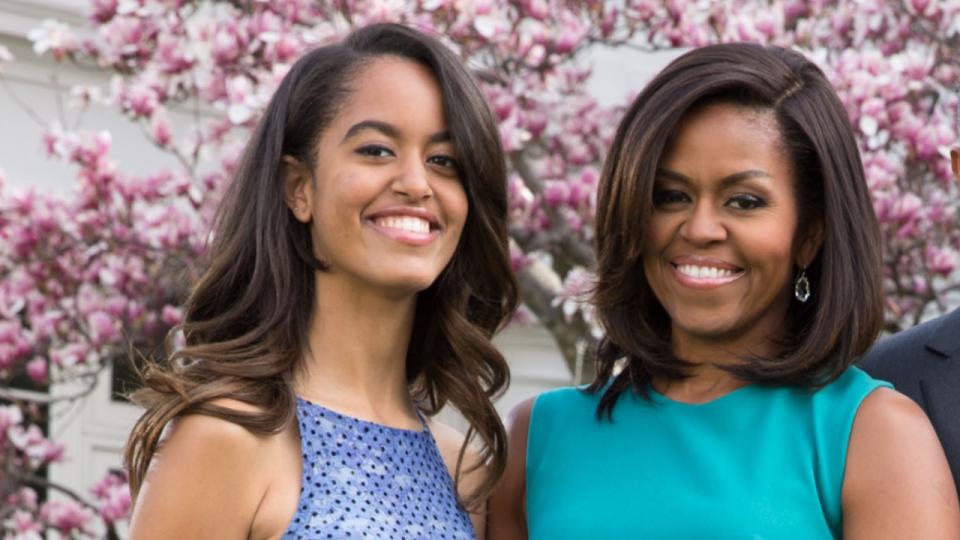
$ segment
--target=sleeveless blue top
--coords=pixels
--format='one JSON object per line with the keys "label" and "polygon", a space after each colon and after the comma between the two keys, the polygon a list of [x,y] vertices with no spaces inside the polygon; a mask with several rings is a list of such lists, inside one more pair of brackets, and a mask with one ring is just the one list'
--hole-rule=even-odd
{"label": "sleeveless blue top", "polygon": [[835,381],[815,392],[797,387],[746,386],[705,404],[688,404],[672,400],[651,390],[651,400],[631,392],[621,395],[614,408],[612,422],[595,418],[600,394],[587,394],[577,388],[564,388],[544,393],[535,400],[530,419],[526,464],[527,516],[530,540],[603,539],[678,539],[709,538],[713,540],[842,539],[841,492],[850,433],[859,404],[873,389],[890,384],[875,380],[854,366]]}
{"label": "sleeveless blue top", "polygon": [[390,427],[342,415],[301,398],[296,398],[303,464],[300,495],[297,511],[282,538],[304,540],[321,539],[472,540],[475,536],[469,516],[458,502],[453,482],[426,422],[422,430],[410,430]]}

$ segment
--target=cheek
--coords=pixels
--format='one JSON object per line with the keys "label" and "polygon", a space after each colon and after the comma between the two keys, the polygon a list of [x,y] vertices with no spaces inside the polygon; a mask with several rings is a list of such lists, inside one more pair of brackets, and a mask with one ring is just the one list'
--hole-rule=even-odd
{"label": "cheek", "polygon": [[445,217],[451,230],[455,230],[458,239],[464,228],[469,211],[469,205],[466,193],[462,185],[458,183],[443,187],[438,194]]}
{"label": "cheek", "polygon": [[754,254],[762,254],[762,258],[758,258],[757,264],[763,268],[764,272],[772,282],[779,284],[788,282],[793,272],[793,262],[792,243],[787,235],[788,240],[776,241],[778,235],[771,234],[765,237],[758,235],[753,243],[755,247]]}
{"label": "cheek", "polygon": [[643,227],[643,239],[642,246],[645,261],[649,258],[654,261],[661,253],[669,242],[673,235],[672,233],[678,226],[677,219],[670,219],[669,216],[654,214]]}

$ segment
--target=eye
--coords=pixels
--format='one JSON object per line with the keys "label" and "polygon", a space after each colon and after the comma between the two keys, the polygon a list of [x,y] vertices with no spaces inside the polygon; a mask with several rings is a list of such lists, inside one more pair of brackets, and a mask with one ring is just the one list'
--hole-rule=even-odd
{"label": "eye", "polygon": [[669,189],[660,189],[653,192],[653,203],[655,208],[659,208],[664,206],[680,204],[690,201],[690,197],[682,191]]}
{"label": "eye", "polygon": [[427,162],[432,165],[438,167],[451,174],[459,174],[459,163],[455,157],[449,155],[439,154],[438,155],[434,155],[427,158]]}
{"label": "eye", "polygon": [[355,152],[360,155],[377,158],[384,158],[393,156],[394,154],[390,149],[384,146],[372,144],[360,147]]}
{"label": "eye", "polygon": [[763,199],[757,196],[750,194],[737,194],[729,198],[726,204],[731,207],[738,210],[750,210],[763,207],[767,205],[767,202]]}

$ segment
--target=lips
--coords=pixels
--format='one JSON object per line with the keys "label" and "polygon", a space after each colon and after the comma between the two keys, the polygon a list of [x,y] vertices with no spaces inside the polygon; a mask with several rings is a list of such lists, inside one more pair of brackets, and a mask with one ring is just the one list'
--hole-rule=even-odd
{"label": "lips", "polygon": [[673,274],[681,284],[694,288],[703,289],[709,289],[723,286],[740,278],[745,272],[743,268],[718,259],[695,257],[680,257],[669,262]]}
{"label": "lips", "polygon": [[422,246],[431,243],[438,235],[441,229],[439,220],[433,213],[423,208],[411,207],[395,207],[381,210],[370,214],[366,217],[365,221],[381,234],[395,241],[411,246]]}
{"label": "lips", "polygon": [[415,233],[421,233],[425,234],[430,232],[431,226],[429,221],[418,217],[406,216],[383,216],[374,220],[374,223],[381,227]]}

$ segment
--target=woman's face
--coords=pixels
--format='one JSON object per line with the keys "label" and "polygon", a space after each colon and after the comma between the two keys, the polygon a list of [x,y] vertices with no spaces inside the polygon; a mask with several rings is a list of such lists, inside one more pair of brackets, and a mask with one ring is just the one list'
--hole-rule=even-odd
{"label": "woman's face", "polygon": [[798,262],[809,262],[813,254],[809,246],[795,251],[793,240],[797,230],[798,212],[789,162],[779,146],[780,136],[773,114],[723,103],[706,107],[686,118],[661,160],[653,193],[654,209],[648,225],[642,264],[649,284],[671,319],[674,347],[683,350],[686,343],[697,342],[732,345],[738,355],[747,352],[762,354],[764,344],[781,329],[792,290],[792,279]]}
{"label": "woman's face", "polygon": [[341,286],[372,287],[388,293],[411,294],[429,287],[447,265],[456,250],[468,213],[467,197],[457,171],[457,156],[449,135],[440,88],[433,74],[425,66],[397,57],[381,57],[365,66],[352,83],[352,94],[345,100],[331,124],[323,131],[315,150],[314,170],[299,175],[299,181],[288,182],[288,202],[299,220],[310,223],[314,254],[330,266],[323,279],[334,280]]}

